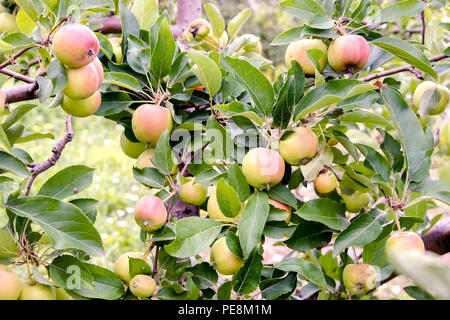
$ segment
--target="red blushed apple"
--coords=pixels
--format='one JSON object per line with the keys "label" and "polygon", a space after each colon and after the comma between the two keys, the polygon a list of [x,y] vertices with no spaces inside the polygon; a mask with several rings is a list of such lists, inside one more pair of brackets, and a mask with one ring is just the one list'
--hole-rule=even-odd
{"label": "red blushed apple", "polygon": [[94,32],[93,32],[87,27],[81,24],[74,23],[72,24],[68,24],[59,29],[53,37],[52,44],[53,52],[58,60],[65,65],[72,68],[79,68],[90,63],[95,59],[99,52],[99,42]]}
{"label": "red blushed apple", "polygon": [[370,53],[370,48],[368,43],[362,36],[349,34],[350,35],[343,35],[332,41],[328,49],[328,61],[333,69],[341,73],[355,73],[363,69],[369,59]]}
{"label": "red blushed apple", "polygon": [[165,223],[167,219],[168,215],[166,208],[162,200],[157,197],[152,195],[148,195],[139,200],[136,206],[135,211],[135,218],[136,222],[143,230],[148,231],[154,231],[160,229]]}
{"label": "red blushed apple", "polygon": [[67,96],[73,99],[84,99],[89,97],[93,95],[99,88],[103,81],[103,69],[97,57],[93,62],[86,65],[80,68],[67,68],[67,83],[63,93]]}
{"label": "red blushed apple", "polygon": [[267,148],[260,148],[262,147],[252,149],[245,155],[242,166],[242,170],[248,183],[254,187],[260,189],[267,187],[267,186],[272,187],[278,184],[283,178],[285,170],[285,164],[283,159],[278,152]]}
{"label": "red blushed apple", "polygon": [[137,139],[142,142],[150,143],[156,145],[160,136],[165,130],[172,131],[173,123],[172,115],[168,109],[157,105],[147,104],[143,104],[136,109],[132,117],[132,129]]}

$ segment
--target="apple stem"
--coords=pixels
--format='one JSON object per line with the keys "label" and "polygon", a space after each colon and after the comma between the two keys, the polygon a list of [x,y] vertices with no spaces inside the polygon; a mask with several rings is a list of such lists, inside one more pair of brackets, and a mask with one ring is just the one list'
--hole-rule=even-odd
{"label": "apple stem", "polygon": [[351,247],[354,255],[355,260],[354,258],[354,261],[357,263],[355,264],[359,264],[358,260],[358,256],[354,247],[353,246]]}
{"label": "apple stem", "polygon": [[394,214],[396,223],[398,230],[398,232],[401,232],[401,227],[399,219],[397,210],[394,210]]}

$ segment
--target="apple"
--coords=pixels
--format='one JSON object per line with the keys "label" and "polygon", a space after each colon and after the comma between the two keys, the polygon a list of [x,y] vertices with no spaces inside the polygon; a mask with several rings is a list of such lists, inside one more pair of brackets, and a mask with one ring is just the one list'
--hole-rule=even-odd
{"label": "apple", "polygon": [[244,203],[242,203],[242,207],[241,211],[237,216],[233,218],[225,216],[220,209],[217,199],[216,189],[214,188],[209,197],[207,204],[207,209],[208,217],[213,220],[219,221],[224,223],[229,222],[233,223],[237,221],[239,218],[243,208],[244,208]]}
{"label": "apple", "polygon": [[258,147],[250,150],[243,159],[242,168],[243,173],[248,183],[254,187],[260,189],[267,187],[267,186],[272,187],[278,184],[283,178],[285,170],[285,164],[282,158],[278,152],[267,148]]}
{"label": "apple", "polygon": [[313,182],[315,189],[318,193],[325,194],[329,193],[336,189],[338,182],[337,178],[331,170],[326,170],[328,171],[319,174]]}
{"label": "apple", "polygon": [[22,285],[22,287],[20,295],[19,300],[56,300],[56,295],[54,287],[45,285],[40,283],[32,284],[25,282]]}
{"label": "apple", "polygon": [[121,64],[123,56],[122,55],[122,50],[121,45],[122,39],[118,37],[114,37],[109,40],[113,47],[113,52],[116,58],[116,62]]}
{"label": "apple", "polygon": [[305,74],[310,75],[315,75],[315,70],[314,65],[310,61],[307,54],[307,50],[313,49],[317,49],[322,51],[323,55],[319,58],[319,65],[320,69],[317,71],[322,72],[326,65],[327,61],[327,47],[323,41],[318,39],[303,39],[292,42],[288,46],[285,55],[285,63],[290,68],[292,60],[296,60],[299,64]]}
{"label": "apple", "polygon": [[0,113],[4,111],[6,102],[6,93],[4,91],[0,90]]}
{"label": "apple", "polygon": [[96,91],[93,95],[85,99],[73,99],[65,95],[64,94],[63,100],[61,104],[62,109],[67,113],[73,116],[78,117],[86,117],[91,115],[95,113],[99,109],[101,102],[101,91]]}
{"label": "apple", "polygon": [[114,269],[114,273],[122,280],[128,283],[131,279],[129,272],[129,258],[141,259],[145,262],[151,267],[151,263],[148,258],[145,258],[143,253],[137,252],[126,252],[119,257],[115,263]]}
{"label": "apple", "polygon": [[124,133],[125,132],[122,132],[120,138],[120,145],[122,150],[127,156],[131,158],[136,159],[146,150],[146,144],[139,142],[133,142],[128,139],[127,138]]}
{"label": "apple", "polygon": [[100,87],[102,83],[103,79],[103,69],[97,57],[94,61],[80,68],[66,68],[67,76],[67,82],[66,86],[63,91],[64,94],[72,99],[85,99],[93,95]]}
{"label": "apple", "polygon": [[142,142],[150,143],[156,145],[160,136],[165,130],[172,131],[173,123],[172,115],[168,109],[157,105],[147,104],[143,104],[134,111],[132,118],[132,129],[137,139]]}
{"label": "apple", "polygon": [[73,23],[72,24],[68,24],[59,29],[55,34],[52,40],[53,53],[60,62],[72,68],[80,68],[90,63],[95,59],[99,52],[100,44],[94,32],[93,32],[87,27],[81,24]]}
{"label": "apple", "polygon": [[[147,149],[140,154],[137,159],[136,162],[135,166],[140,169],[147,168],[145,167],[155,168],[155,167],[151,161],[151,159],[156,151],[153,149]],[[171,175],[176,174],[178,170],[178,166],[175,162],[175,158],[174,160],[174,164],[170,172]]]}
{"label": "apple", "polygon": [[62,288],[55,288],[55,289],[56,300],[69,300],[70,298],[66,291]]}
{"label": "apple", "polygon": [[347,212],[356,213],[360,212],[362,208],[368,205],[370,201],[370,198],[368,193],[362,193],[356,190],[351,194],[349,195],[343,192],[340,194],[345,204]]}
{"label": "apple", "polygon": [[423,253],[425,252],[425,247],[423,241],[419,235],[411,231],[405,231],[403,232],[396,232],[389,237],[385,244],[385,252],[387,259],[391,262],[393,261],[392,257],[394,257],[396,250],[403,251]]}
{"label": "apple", "polygon": [[168,215],[166,208],[162,200],[157,197],[152,195],[148,195],[140,199],[137,204],[135,210],[135,218],[136,222],[143,230],[148,231],[154,231],[160,229],[165,223],[167,219]]}
{"label": "apple", "polygon": [[7,271],[7,268],[2,266],[0,269],[0,300],[18,300],[21,290],[21,282],[19,278],[13,273]]}
{"label": "apple", "polygon": [[146,275],[136,275],[130,280],[129,285],[129,286],[131,293],[137,297],[143,298],[147,298],[153,295],[154,292],[156,288],[156,283],[154,279],[150,276]]}
{"label": "apple", "polygon": [[279,147],[280,153],[284,160],[289,164],[298,166],[304,161],[313,158],[316,154],[318,150],[318,138],[311,129],[303,127],[298,127],[289,131],[283,136],[279,142]]}
{"label": "apple", "polygon": [[[437,115],[443,112],[449,103],[450,95],[450,90],[446,86],[429,81],[424,81],[419,84],[414,92],[413,99],[413,103],[416,109],[419,109],[422,98],[426,91],[432,94],[436,89],[440,96],[439,101],[436,106],[426,109],[424,115]],[[427,94],[428,98],[432,97]]]}
{"label": "apple", "polygon": [[343,273],[343,282],[348,291],[354,294],[362,294],[367,292],[371,290],[375,287],[376,281],[376,271],[371,265],[367,264],[349,264],[344,267]]}
{"label": "apple", "polygon": [[189,181],[181,185],[181,189],[179,195],[180,200],[186,203],[192,204],[198,206],[199,206],[205,202],[207,195],[207,188],[199,183],[195,183],[193,178],[188,178]]}
{"label": "apple", "polygon": [[16,20],[16,16],[5,12],[1,12],[3,13],[0,13],[0,33],[6,32],[7,33],[13,33],[20,32],[17,25]]}
{"label": "apple", "polygon": [[238,271],[243,265],[243,260],[233,254],[226,243],[226,237],[221,237],[212,245],[211,250],[211,261],[215,262],[215,266],[218,272],[223,275],[232,275]]}
{"label": "apple", "polygon": [[328,50],[328,61],[333,69],[341,73],[354,73],[358,72],[364,68],[370,56],[370,48],[368,43],[362,36],[351,34],[347,34],[334,39],[331,43]]}
{"label": "apple", "polygon": [[200,41],[204,40],[209,34],[211,30],[211,26],[209,22],[206,20],[202,18],[198,18],[198,19],[193,20],[183,34],[185,39],[185,40],[189,42],[193,40]]}
{"label": "apple", "polygon": [[290,221],[291,215],[291,207],[285,204],[273,199],[269,198],[268,203],[278,209],[284,210],[284,211],[288,212],[288,217],[284,220],[288,223]]}

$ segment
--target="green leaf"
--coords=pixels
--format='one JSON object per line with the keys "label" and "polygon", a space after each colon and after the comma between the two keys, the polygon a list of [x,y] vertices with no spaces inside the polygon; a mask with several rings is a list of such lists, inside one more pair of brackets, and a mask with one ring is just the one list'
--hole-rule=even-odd
{"label": "green leaf", "polygon": [[243,10],[229,21],[227,28],[228,34],[230,39],[235,38],[233,37],[237,34],[248,19],[251,13],[251,8],[247,8]]}
{"label": "green leaf", "polygon": [[228,172],[228,180],[230,184],[236,191],[239,197],[240,202],[241,201],[245,201],[250,195],[250,188],[242,171],[240,167],[237,163],[234,163],[229,167]]}
{"label": "green leaf", "polygon": [[317,2],[313,0],[285,0],[280,3],[281,8],[288,13],[293,15],[301,19],[308,20],[313,19],[316,14],[326,15],[324,8]]}
{"label": "green leaf", "polygon": [[162,174],[169,175],[174,163],[173,158],[172,150],[170,144],[170,133],[166,129],[159,138],[155,148],[155,152],[152,158],[151,157],[151,162],[155,165],[156,169]]}
{"label": "green leaf", "polygon": [[217,201],[221,212],[227,217],[236,217],[241,210],[241,203],[237,194],[235,190],[231,186],[227,184],[222,177],[218,182],[216,191]]}
{"label": "green leaf", "polygon": [[68,197],[72,196],[88,188],[92,183],[94,169],[85,166],[79,165],[75,165],[66,168],[58,172],[45,182],[39,191],[38,195],[48,196],[59,199],[64,199]]}
{"label": "green leaf", "polygon": [[210,96],[212,96],[219,92],[222,84],[222,77],[220,69],[217,65],[212,59],[198,51],[191,50],[186,54],[193,62],[199,68],[193,68],[192,70],[201,83],[207,90]]}
{"label": "green leaf", "polygon": [[108,72],[104,74],[104,79],[103,83],[107,83],[119,86],[120,87],[134,91],[139,92],[141,91],[141,86],[140,86],[138,81],[133,77],[127,74],[118,72]]}
{"label": "green leaf", "polygon": [[[53,139],[55,138],[53,134],[51,133],[31,133],[33,134],[26,135],[21,137],[16,140],[15,139],[15,144],[18,144],[33,141],[44,139]],[[1,128],[0,130],[1,132]]]}
{"label": "green leaf", "polygon": [[218,300],[230,300],[231,293],[233,286],[233,282],[231,281],[226,281],[218,288],[217,295]]}
{"label": "green leaf", "polygon": [[129,269],[130,279],[137,275],[147,275],[152,276],[153,272],[149,264],[145,261],[141,259],[134,258],[130,256],[129,258],[128,256],[129,262]]}
{"label": "green leaf", "polygon": [[285,186],[281,184],[279,184],[269,190],[268,194],[269,198],[276,200],[289,206],[295,209],[297,209],[297,200],[290,190]]}
{"label": "green leaf", "polygon": [[326,144],[322,144],[319,148],[318,152],[314,158],[305,165],[299,166],[305,181],[313,181],[317,177],[321,170],[323,170],[324,166],[331,166],[333,161],[334,155],[330,147]]}
{"label": "green leaf", "polygon": [[287,272],[295,272],[300,274],[308,280],[318,286],[323,290],[327,290],[327,286],[328,287],[323,274],[320,268],[312,263],[298,258],[288,258],[275,265],[275,268]]}
{"label": "green leaf", "polygon": [[208,3],[204,5],[204,7],[205,11],[211,24],[213,33],[217,38],[220,38],[225,30],[225,21],[218,8],[214,5],[210,3]]}
{"label": "green leaf", "polygon": [[48,267],[48,272],[50,277],[55,284],[65,289],[70,289],[70,290],[86,288],[91,290],[95,289],[93,286],[93,277],[89,270],[82,261],[72,256],[68,255],[61,255],[63,256],[56,257]]}
{"label": "green leaf", "polygon": [[16,20],[17,25],[20,31],[28,36],[30,36],[36,26],[36,24],[34,20],[28,16],[24,10],[20,9],[17,13]]}
{"label": "green leaf", "polygon": [[166,178],[157,169],[148,167],[141,169],[134,167],[133,170],[133,175],[134,179],[146,186],[158,188],[163,188],[165,185]]}
{"label": "green leaf", "polygon": [[22,10],[32,19],[35,21],[39,20],[38,19],[38,13],[36,9],[36,6],[34,5],[32,0],[16,0],[15,2],[19,5]]}
{"label": "green leaf", "polygon": [[79,199],[74,199],[70,201],[70,203],[75,205],[83,211],[83,212],[94,225],[96,218],[97,215],[96,206],[98,203],[98,201],[94,199],[88,198],[77,198]]}
{"label": "green leaf", "polygon": [[393,128],[392,124],[386,119],[383,117],[372,112],[365,111],[361,110],[357,110],[355,111],[349,112],[345,114],[340,117],[341,120],[346,122],[355,123],[355,122],[368,124],[381,125],[388,128],[389,129]]}
{"label": "green leaf", "polygon": [[328,244],[331,240],[332,234],[332,230],[326,226],[320,223],[305,220],[301,219],[296,228],[296,229],[289,239],[283,242],[291,249],[298,251],[302,251],[309,250],[324,246]]}
{"label": "green leaf", "polygon": [[213,287],[217,284],[218,280],[218,275],[217,273],[211,265],[206,262],[203,262],[196,265],[190,270],[193,274],[192,279],[197,286],[201,289],[205,289]]}
{"label": "green leaf", "polygon": [[60,200],[44,196],[35,196],[31,197],[21,198],[10,201],[6,205],[6,209],[19,216],[27,218],[39,225],[47,235],[56,249],[80,249],[93,256],[100,256],[104,255],[103,247],[100,235],[93,225],[80,209],[74,205],[64,202]]}
{"label": "green leaf", "polygon": [[302,218],[309,221],[313,221],[321,223],[333,229],[341,231],[345,229],[349,224],[349,223],[345,215],[345,205],[333,200],[325,198],[318,199],[314,199],[307,202],[298,210],[295,213]]}
{"label": "green leaf", "polygon": [[435,300],[435,298],[430,294],[424,290],[416,286],[409,286],[404,288],[405,291],[408,295],[417,300]]}
{"label": "green leaf", "polygon": [[243,256],[242,249],[240,246],[239,239],[235,233],[228,231],[226,234],[226,243],[231,252],[236,256],[243,259],[244,258]]}
{"label": "green leaf", "polygon": [[158,0],[136,0],[132,2],[131,11],[137,19],[141,29],[145,30],[149,30],[151,26],[155,23],[158,18],[159,14],[158,9]]}
{"label": "green leaf", "polygon": [[5,150],[9,152],[7,153],[11,153],[11,146],[8,137],[5,132],[2,126],[0,126],[0,148],[4,149]]}
{"label": "green leaf", "polygon": [[234,286],[233,287],[234,291],[239,294],[248,294],[254,291],[258,288],[263,267],[262,247],[257,246],[252,249],[244,263],[244,264],[237,272],[233,277]]}
{"label": "green leaf", "polygon": [[4,151],[0,150],[0,169],[6,170],[11,172],[21,177],[27,177],[31,176],[31,175],[24,163],[20,160],[12,155]]}
{"label": "green leaf", "polygon": [[416,17],[429,5],[423,1],[417,0],[406,0],[404,1],[399,1],[392,4],[383,8],[377,13],[376,18],[376,22],[395,22],[401,17]]}
{"label": "green leaf", "polygon": [[4,229],[0,229],[0,259],[17,257],[21,254],[16,243],[14,239],[8,231]]}
{"label": "green leaf", "polygon": [[291,293],[295,289],[296,281],[296,274],[291,271],[288,275],[282,278],[276,278],[268,279],[261,281],[260,285],[261,293],[264,299],[273,300],[278,299],[280,296]]}
{"label": "green leaf", "polygon": [[157,41],[155,46],[152,50],[151,66],[151,70],[156,79],[160,80],[168,74],[170,69],[171,64],[175,53],[176,47],[175,41],[171,32],[168,21],[164,18],[160,25]]}

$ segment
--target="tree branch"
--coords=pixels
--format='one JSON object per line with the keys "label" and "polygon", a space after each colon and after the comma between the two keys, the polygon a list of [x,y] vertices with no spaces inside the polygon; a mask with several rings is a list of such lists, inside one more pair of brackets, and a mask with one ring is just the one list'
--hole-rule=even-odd
{"label": "tree branch", "polygon": [[172,32],[175,39],[181,38],[184,31],[189,25],[191,21],[201,17],[201,12],[202,0],[178,0],[177,5],[177,16],[176,25],[171,27]]}
{"label": "tree branch", "polygon": [[35,84],[34,83],[37,81],[34,79],[21,74],[16,73],[10,70],[5,68],[6,69],[0,69],[0,73],[2,73],[11,77],[17,80],[23,81],[23,82]]}
{"label": "tree branch", "polygon": [[110,16],[108,17],[99,19],[95,19],[91,20],[91,23],[99,23],[103,25],[100,29],[96,30],[98,32],[104,34],[113,34],[122,33],[122,25],[120,17],[116,16]]}

